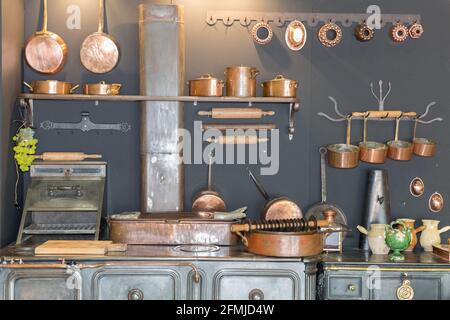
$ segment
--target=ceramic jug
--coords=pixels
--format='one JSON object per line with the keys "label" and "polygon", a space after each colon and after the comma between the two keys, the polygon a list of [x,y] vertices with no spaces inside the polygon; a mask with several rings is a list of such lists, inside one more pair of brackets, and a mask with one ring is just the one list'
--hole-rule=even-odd
{"label": "ceramic jug", "polygon": [[433,245],[441,245],[441,239],[440,234],[446,232],[450,230],[450,226],[445,227],[441,229],[437,229],[440,221],[436,220],[422,220],[424,226],[426,227],[422,234],[420,238],[420,244],[425,251],[429,252],[433,251]]}
{"label": "ceramic jug", "polygon": [[425,229],[426,229],[426,226],[421,226],[415,229],[414,228],[415,224],[415,220],[413,219],[399,219],[399,220],[404,222],[406,226],[411,228],[412,237],[410,245],[405,251],[408,252],[412,252],[416,246],[418,241],[417,234],[421,232]]}
{"label": "ceramic jug", "polygon": [[411,242],[412,236],[411,228],[406,226],[406,224],[402,221],[398,220],[391,222],[390,226],[386,226],[386,236],[385,234],[386,243],[393,253],[389,255],[389,259],[394,262],[399,261],[404,261],[405,257],[400,252],[408,248]]}
{"label": "ceramic jug", "polygon": [[370,231],[367,231],[367,229],[359,225],[358,224],[357,228],[360,232],[368,237],[368,243],[370,249],[374,255],[384,255],[388,254],[390,250],[385,241],[385,229],[388,224],[370,224]]}

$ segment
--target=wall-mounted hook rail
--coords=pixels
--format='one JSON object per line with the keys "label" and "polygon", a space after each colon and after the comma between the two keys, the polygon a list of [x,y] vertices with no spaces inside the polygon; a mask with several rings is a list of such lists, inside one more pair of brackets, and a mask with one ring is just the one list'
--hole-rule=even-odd
{"label": "wall-mounted hook rail", "polygon": [[[219,20],[227,27],[232,26],[235,22],[239,22],[240,26],[247,27],[253,22],[258,22],[263,21],[267,23],[272,23],[279,27],[284,27],[286,23],[290,22],[294,20],[299,20],[306,23],[311,27],[315,27],[320,23],[325,23],[331,21],[339,23],[346,27],[350,27],[354,23],[360,23],[365,21],[373,14],[365,13],[317,13],[295,12],[267,12],[245,11],[207,11],[206,16],[206,23],[211,26],[216,25]],[[399,22],[406,24],[412,24],[421,21],[421,16],[413,14],[381,14],[381,27],[384,27],[388,24],[395,24]]]}

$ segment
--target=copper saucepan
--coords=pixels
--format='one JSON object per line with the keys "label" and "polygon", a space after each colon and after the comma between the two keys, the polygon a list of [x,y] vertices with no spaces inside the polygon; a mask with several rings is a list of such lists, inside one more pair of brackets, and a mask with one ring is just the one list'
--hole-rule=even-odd
{"label": "copper saucepan", "polygon": [[425,138],[417,138],[416,135],[417,131],[417,127],[419,120],[420,117],[417,117],[415,121],[414,128],[413,147],[413,151],[415,155],[423,157],[432,157],[436,154],[437,144],[436,142]]}
{"label": "copper saucepan", "polygon": [[371,141],[367,141],[367,131],[368,119],[370,115],[369,111],[364,117],[364,133],[363,142],[359,144],[360,150],[360,160],[368,163],[377,164],[381,164],[385,163],[388,151],[388,147],[383,143],[375,142]]}
{"label": "copper saucepan", "polygon": [[299,219],[303,217],[302,211],[298,205],[293,201],[286,197],[280,197],[272,199],[270,197],[260,182],[256,178],[249,168],[246,169],[249,173],[250,177],[260,192],[267,201],[265,205],[262,217],[263,220],[278,220],[295,219]]}
{"label": "copper saucepan", "polygon": [[80,54],[81,62],[86,69],[97,74],[103,74],[112,71],[118,64],[120,57],[120,50],[115,38],[104,32],[104,0],[99,0],[99,20],[98,31],[88,36],[84,41],[81,47]]}
{"label": "copper saucepan", "polygon": [[29,89],[31,93],[36,94],[46,94],[63,95],[72,94],[80,85],[73,85],[72,83],[54,80],[46,80],[44,81],[34,81],[29,84],[25,82],[22,83]]}
{"label": "copper saucepan", "polygon": [[43,16],[43,25],[42,30],[37,32],[29,38],[25,46],[24,55],[27,63],[34,71],[44,74],[55,74],[62,70],[66,62],[68,53],[68,47],[64,40],[58,35],[47,30],[48,24],[48,19],[47,0],[43,0],[44,11]]}
{"label": "copper saucepan", "polygon": [[263,88],[263,96],[266,97],[295,98],[297,95],[298,81],[286,79],[283,75],[278,75],[275,79],[263,82],[261,85]]}
{"label": "copper saucepan", "polygon": [[226,95],[233,97],[256,97],[256,78],[259,72],[256,68],[252,67],[238,66],[228,67],[224,73],[226,77]]}
{"label": "copper saucepan", "polygon": [[203,97],[201,96],[212,97],[219,97],[223,96],[224,81],[213,77],[209,74],[204,74],[199,78],[188,81],[190,96],[196,96]]}
{"label": "copper saucepan", "polygon": [[195,212],[226,212],[226,204],[224,200],[219,193],[212,190],[212,157],[210,154],[209,158],[208,173],[208,189],[199,193],[193,200],[192,211]]}
{"label": "copper saucepan", "polygon": [[104,82],[106,81],[102,81],[98,83],[86,84],[84,86],[84,94],[87,95],[118,95],[120,94],[120,90],[122,86],[121,84],[108,84]]}
{"label": "copper saucepan", "polygon": [[393,160],[402,161],[407,161],[411,160],[413,152],[412,143],[407,141],[399,141],[399,133],[400,121],[403,116],[403,112],[396,120],[395,140],[388,142],[388,157]]}
{"label": "copper saucepan", "polygon": [[356,146],[350,144],[351,132],[351,125],[352,117],[350,114],[347,118],[347,135],[345,144],[334,144],[327,147],[328,151],[328,161],[330,166],[335,168],[342,169],[349,169],[357,167],[359,163],[359,156],[360,148]]}

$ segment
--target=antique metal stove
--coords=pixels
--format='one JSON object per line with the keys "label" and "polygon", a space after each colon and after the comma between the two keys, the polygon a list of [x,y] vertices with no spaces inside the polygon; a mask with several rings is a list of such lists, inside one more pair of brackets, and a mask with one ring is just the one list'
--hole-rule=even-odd
{"label": "antique metal stove", "polygon": [[28,189],[20,226],[16,243],[39,243],[50,239],[93,240],[98,240],[100,231],[107,164],[103,162],[92,162],[83,161],[79,162],[36,162],[31,167],[30,175],[31,179]]}

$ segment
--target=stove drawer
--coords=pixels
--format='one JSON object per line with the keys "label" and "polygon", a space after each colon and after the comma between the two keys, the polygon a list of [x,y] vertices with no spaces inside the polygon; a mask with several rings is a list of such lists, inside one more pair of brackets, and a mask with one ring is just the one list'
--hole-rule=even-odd
{"label": "stove drawer", "polygon": [[276,269],[277,270],[263,269],[222,269],[214,275],[213,286],[213,300],[295,300],[299,299],[299,290],[301,283],[299,275],[294,271],[288,269],[284,270]]}
{"label": "stove drawer", "polygon": [[363,298],[363,277],[359,276],[350,276],[330,275],[328,279],[328,285],[327,283],[328,293],[328,297],[331,299],[358,300]]}
{"label": "stove drawer", "polygon": [[129,268],[115,268],[111,269],[102,269],[94,274],[92,279],[92,298],[96,300],[181,300],[182,276],[177,270],[169,268],[142,268],[137,269]]}

